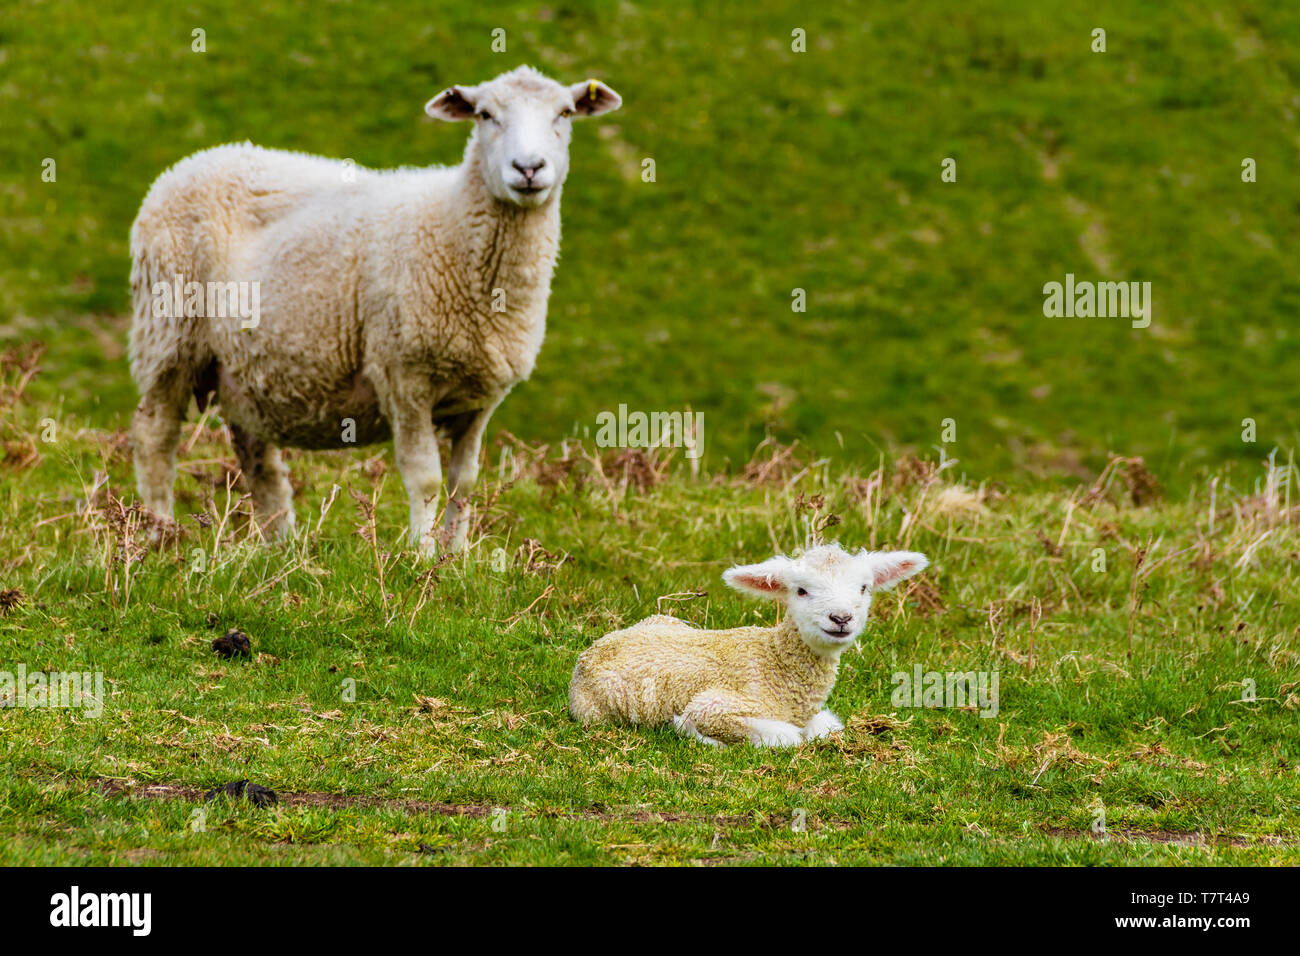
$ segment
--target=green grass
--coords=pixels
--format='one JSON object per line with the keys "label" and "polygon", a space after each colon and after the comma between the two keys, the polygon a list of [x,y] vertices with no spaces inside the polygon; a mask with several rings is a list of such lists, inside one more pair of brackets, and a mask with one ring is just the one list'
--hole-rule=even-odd
{"label": "green grass", "polygon": [[[1299,179],[1294,175],[1300,12],[1267,2],[924,5],[652,4],[262,3],[256,6],[9,3],[0,29],[0,323],[0,371],[0,588],[21,592],[0,620],[0,670],[101,671],[108,691],[102,714],[0,707],[0,863],[581,863],[1300,864],[1300,602],[1296,602],[1300,517],[1285,453],[1262,469],[1268,449],[1300,446],[1295,399]],[[201,147],[239,138],[384,166],[457,160],[466,130],[422,118],[423,101],[450,82],[477,82],[523,61],[569,81],[599,75],[624,95],[623,111],[577,130],[546,344],[535,372],[494,418],[473,549],[436,567],[414,561],[401,538],[405,505],[389,449],[292,455],[302,538],[276,549],[253,542],[218,416],[197,432],[178,486],[183,538],[160,551],[144,548],[122,432],[136,399],[125,364],[129,224],[150,182],[169,164]],[[850,725],[842,736],[792,751],[702,748],[662,729],[580,729],[564,712],[573,658],[596,637],[665,607],[708,627],[775,620],[719,583],[724,567],[799,546],[833,512],[843,542],[919,548],[935,563],[916,585],[880,602],[860,648],[848,654],[830,704]],[[601,410],[702,410],[707,450],[699,476],[674,460],[658,484],[624,486],[630,463],[580,443]],[[1043,318],[1041,286],[1065,276],[1153,282],[1155,322]],[[893,707],[890,675],[923,669],[1000,672],[1000,713]],[[1116,464],[1103,494],[1087,494],[1112,453],[1144,457],[1166,492],[1136,504],[1125,488],[1143,469]],[[245,777],[284,794],[276,809],[201,800],[197,792]],[[946,418],[956,420],[955,467],[934,476],[907,454],[932,455]],[[766,435],[761,459],[801,443],[771,482],[746,479],[744,466]],[[209,643],[233,626],[252,637],[252,660],[223,662]],[[47,347],[29,381],[18,359],[38,341]],[[353,493],[378,502],[373,537]],[[494,27],[508,29],[508,54],[490,52]],[[1100,807],[1112,839],[1086,837]],[[1258,183],[1240,182],[1242,157],[1258,161]],[[1096,26],[1108,29],[1108,53],[1089,52]],[[958,159],[957,183],[939,180],[946,156]],[[792,29],[807,31],[808,53],[790,51]],[[808,312],[790,311],[793,289],[807,290]],[[206,30],[207,53],[190,52],[194,28]],[[656,160],[656,182],[641,181],[641,159]],[[1258,441],[1242,441],[1242,418],[1255,419]]]}
{"label": "green grass", "polygon": [[[449,82],[474,82],[526,61],[566,80],[601,75],[626,97],[620,113],[579,126],[564,204],[564,243],[545,347],[534,377],[500,410],[495,423],[531,441],[592,427],[600,409],[691,407],[706,414],[710,463],[741,462],[768,430],[874,465],[879,447],[931,448],[946,417],[958,423],[957,455],[979,476],[1101,468],[1109,451],[1144,455],[1170,486],[1183,488],[1229,461],[1254,469],[1263,447],[1300,445],[1295,393],[1300,187],[1295,171],[1293,102],[1300,73],[1300,9],[1263,0],[1180,4],[1101,2],[1040,6],[1009,2],[852,6],[765,2],[652,5],[568,1],[547,6],[446,3],[187,4],[19,2],[0,21],[0,219],[0,337],[45,337],[52,351],[37,397],[108,427],[125,419],[135,399],[123,362],[130,222],[148,186],[168,165],[203,146],[243,139],[384,166],[459,161],[466,129],[424,118],[422,103]],[[1041,286],[1072,272],[1082,279],[1151,280],[1156,301],[1153,327],[1136,331],[1123,320],[1045,319]],[[1244,417],[1258,422],[1258,445],[1240,441]],[[1258,183],[1240,181],[1244,156],[1258,161]],[[944,157],[958,160],[957,183],[939,180]],[[1090,52],[1096,26],[1108,29],[1106,54]],[[491,52],[491,30],[507,30],[507,53]],[[791,52],[792,29],[807,31],[807,53]],[[207,53],[190,52],[193,29],[205,29]],[[807,291],[807,313],[791,312],[793,289]],[[641,159],[656,160],[656,182],[641,182]],[[57,182],[41,181],[43,159],[57,161]]]}
{"label": "green grass", "polygon": [[[1300,613],[1293,598],[1300,523],[1284,499],[1217,486],[1213,532],[1205,488],[1190,500],[1131,505],[1118,471],[1109,492],[955,493],[946,478],[905,462],[864,476],[798,457],[766,483],[717,473],[692,477],[679,460],[653,488],[624,483],[616,454],[495,448],[471,552],[435,565],[417,563],[402,546],[404,506],[389,472],[355,452],[294,455],[304,533],[292,544],[270,549],[250,539],[246,504],[223,488],[232,461],[218,431],[200,430],[180,495],[185,534],[165,550],[147,552],[137,514],[120,511],[130,465],[115,436],[84,429],[41,447],[43,461],[0,487],[5,574],[26,596],[0,623],[5,658],[35,671],[102,671],[108,692],[99,718],[60,709],[0,709],[0,743],[9,772],[0,783],[0,862],[371,863],[1300,863],[1300,745],[1295,734],[1300,674]],[[793,751],[705,748],[662,729],[580,728],[566,716],[566,688],[574,657],[595,637],[666,607],[707,627],[774,620],[777,611],[730,594],[718,581],[726,564],[796,547],[834,515],[827,532],[850,542],[909,544],[935,561],[917,587],[881,599],[860,648],[848,654],[830,705],[850,723],[843,736]],[[998,670],[999,714],[893,707],[891,674],[916,666],[939,671]],[[216,803],[195,832],[196,794],[158,798],[148,784],[205,789],[242,777],[286,793],[358,797],[351,807],[301,797],[271,809]],[[208,645],[232,626],[251,636],[253,658],[223,662]],[[1231,843],[1199,847],[1165,844],[1139,835],[1166,833]],[[1106,845],[1084,838],[1100,805],[1113,838]],[[375,495],[377,548],[368,543],[367,503]],[[337,484],[341,489],[316,530],[321,506]],[[13,423],[37,425],[22,408]]]}

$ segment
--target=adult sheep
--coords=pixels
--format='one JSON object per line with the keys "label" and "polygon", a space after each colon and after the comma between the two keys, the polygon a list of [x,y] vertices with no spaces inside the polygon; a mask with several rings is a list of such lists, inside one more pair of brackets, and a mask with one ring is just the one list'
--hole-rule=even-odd
{"label": "adult sheep", "polygon": [[[595,79],[566,87],[524,66],[477,86],[448,88],[425,105],[430,117],[475,122],[460,166],[370,171],[342,161],[240,144],[210,148],[180,161],[155,181],[133,226],[131,370],[142,397],[131,426],[137,483],[146,508],[163,518],[172,518],[176,448],[191,393],[202,408],[215,391],[262,529],[282,535],[293,530],[292,492],[280,446],[318,449],[393,439],[396,459],[409,498],[411,542],[423,551],[464,547],[468,526],[467,497],[477,476],[482,435],[493,411],[513,386],[529,376],[544,337],[547,304],[560,238],[560,193],[567,174],[571,119],[617,110],[621,97]],[[441,532],[435,527],[442,477],[437,430],[451,438],[447,503]],[[238,294],[254,313],[230,305]]]}

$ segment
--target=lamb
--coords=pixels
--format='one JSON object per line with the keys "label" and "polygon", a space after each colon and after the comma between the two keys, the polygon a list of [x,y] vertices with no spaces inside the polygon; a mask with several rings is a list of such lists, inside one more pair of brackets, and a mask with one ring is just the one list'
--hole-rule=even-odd
{"label": "lamb", "polygon": [[724,582],[739,591],[786,603],[788,616],[774,627],[741,627],[724,630],[703,630],[671,616],[656,615],[599,639],[578,656],[569,688],[570,714],[584,725],[610,720],[636,724],[672,724],[681,735],[712,745],[743,743],[779,747],[796,745],[843,729],[843,724],[824,706],[835,682],[840,655],[861,635],[873,594],[921,572],[929,563],[923,554],[907,551],[849,553],[834,543],[813,548],[794,558],[779,555],[758,564],[732,567],[723,574]]}
{"label": "lamb", "polygon": [[[131,427],[138,489],[148,511],[171,520],[179,429],[192,393],[202,409],[216,393],[262,530],[281,537],[294,529],[292,491],[279,447],[334,448],[393,439],[396,461],[409,498],[410,543],[425,552],[465,546],[469,517],[466,500],[477,477],[481,442],[489,417],[515,384],[529,377],[543,341],[548,297],[560,239],[560,194],[568,172],[571,119],[603,114],[621,106],[619,94],[595,79],[565,87],[526,66],[476,86],[452,86],[429,101],[424,110],[437,119],[475,121],[459,166],[371,171],[349,162],[234,143],[192,154],[158,177],[143,203],[131,232],[133,315],[130,361],[141,399]],[[436,527],[442,476],[437,431],[449,436],[448,498],[441,530]]]}

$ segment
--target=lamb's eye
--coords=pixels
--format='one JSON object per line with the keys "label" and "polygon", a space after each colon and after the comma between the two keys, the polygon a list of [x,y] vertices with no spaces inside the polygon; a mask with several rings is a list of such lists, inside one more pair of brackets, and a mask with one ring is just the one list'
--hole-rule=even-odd
{"label": "lamb's eye", "polygon": [[861,590],[861,594],[865,594],[867,591],[867,585],[863,583]]}
{"label": "lamb's eye", "polygon": [[479,119],[487,121],[491,121],[493,118],[492,114],[486,110],[480,110],[477,115]]}
{"label": "lamb's eye", "polygon": [[568,108],[565,108],[560,111],[559,116],[562,118],[567,118],[572,116],[574,111]]}
{"label": "lamb's eye", "polygon": [[807,590],[801,587],[797,589],[797,595],[801,597],[806,597],[808,594]]}

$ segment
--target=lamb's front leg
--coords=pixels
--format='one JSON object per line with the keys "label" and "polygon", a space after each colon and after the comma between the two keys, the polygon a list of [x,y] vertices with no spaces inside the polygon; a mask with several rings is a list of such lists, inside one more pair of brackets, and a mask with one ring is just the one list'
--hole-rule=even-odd
{"label": "lamb's front leg", "polygon": [[432,402],[427,405],[410,403],[398,409],[392,420],[396,462],[408,495],[411,545],[425,555],[436,553],[436,523],[438,502],[442,481],[441,464],[436,435],[432,420]]}
{"label": "lamb's front leg", "polygon": [[844,724],[830,711],[824,709],[815,715],[802,730],[803,740],[813,740],[822,738],[832,733],[844,730]]}

